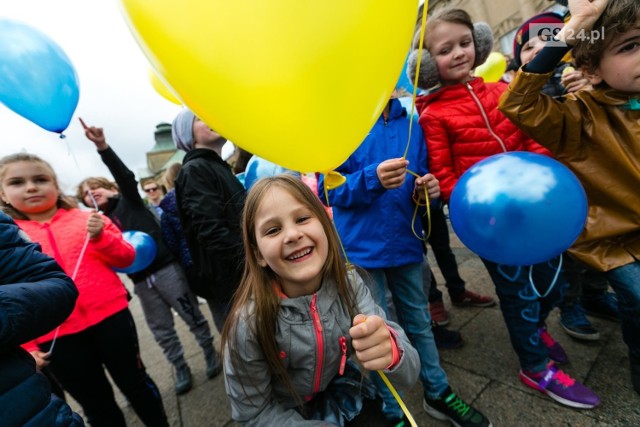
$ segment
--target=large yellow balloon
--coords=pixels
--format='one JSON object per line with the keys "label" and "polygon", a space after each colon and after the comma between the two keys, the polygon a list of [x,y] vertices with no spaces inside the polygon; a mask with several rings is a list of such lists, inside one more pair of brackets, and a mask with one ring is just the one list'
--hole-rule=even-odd
{"label": "large yellow balloon", "polygon": [[399,76],[410,45],[419,0],[155,0],[121,0],[130,27],[155,70],[160,73],[182,101],[210,126],[244,149],[290,169],[301,171],[327,171],[340,165],[360,144],[385,106]]}
{"label": "large yellow balloon", "polygon": [[181,101],[175,95],[160,78],[157,74],[153,69],[149,69],[148,73],[148,77],[151,84],[158,94],[167,100],[173,103],[178,105],[182,105]]}
{"label": "large yellow balloon", "polygon": [[507,67],[507,61],[503,54],[499,52],[491,52],[486,61],[475,69],[475,75],[483,78],[485,82],[498,82],[502,77]]}

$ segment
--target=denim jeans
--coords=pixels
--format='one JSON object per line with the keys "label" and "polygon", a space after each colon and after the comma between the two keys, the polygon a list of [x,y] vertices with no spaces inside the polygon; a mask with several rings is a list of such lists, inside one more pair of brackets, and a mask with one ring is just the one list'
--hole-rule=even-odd
{"label": "denim jeans", "polygon": [[[388,313],[385,297],[385,286],[389,286],[399,323],[418,352],[421,364],[419,376],[426,396],[430,398],[437,398],[447,389],[448,385],[446,375],[439,362],[439,356],[431,329],[431,322],[427,307],[427,299],[423,290],[423,281],[422,263],[382,269],[366,269],[372,280],[366,281],[376,302],[384,311]],[[378,389],[384,401],[384,412],[388,419],[402,417],[402,411],[392,395],[377,374],[372,373],[371,377]]]}
{"label": "denim jeans", "polygon": [[616,293],[618,298],[623,339],[629,349],[630,357],[636,360],[640,360],[640,260],[611,270],[606,273],[610,284]]}
{"label": "denim jeans", "polygon": [[550,311],[560,303],[564,291],[568,285],[562,274],[558,274],[557,279],[552,289],[546,294],[557,272],[558,257],[548,262],[534,265],[532,277],[534,285],[541,297],[535,293],[529,278],[529,266],[522,267],[499,265],[486,259],[482,260],[495,286],[500,302],[500,306],[509,334],[512,346],[517,355],[522,369],[532,372],[538,372],[543,371],[549,361],[548,350],[539,338],[538,329],[543,326]]}
{"label": "denim jeans", "polygon": [[[422,217],[424,232],[430,231],[428,242],[432,250],[438,266],[445,280],[446,287],[450,296],[456,296],[465,292],[465,282],[460,276],[456,259],[451,249],[450,244],[449,229],[444,212],[444,205],[441,201],[430,205],[432,206],[430,218],[430,229],[428,228],[427,217]],[[435,302],[442,301],[442,293],[437,287],[435,279],[432,274],[429,294],[428,292],[429,302]]]}
{"label": "denim jeans", "polygon": [[562,307],[572,305],[583,296],[596,296],[601,295],[607,292],[609,284],[605,273],[592,270],[569,256],[564,256],[563,261],[563,269],[564,275],[569,284],[568,288],[565,293]]}

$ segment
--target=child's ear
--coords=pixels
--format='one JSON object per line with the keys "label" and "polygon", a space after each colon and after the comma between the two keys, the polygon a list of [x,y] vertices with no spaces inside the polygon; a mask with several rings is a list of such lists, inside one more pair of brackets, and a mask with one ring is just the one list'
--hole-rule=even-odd
{"label": "child's ear", "polygon": [[255,256],[258,263],[261,267],[266,268],[268,265],[266,261],[262,256],[258,248],[257,247],[253,247],[253,251]]}
{"label": "child's ear", "polygon": [[595,87],[597,85],[603,82],[603,81],[602,77],[600,77],[598,69],[592,72],[587,69],[584,66],[581,70],[585,78],[589,81],[591,85]]}

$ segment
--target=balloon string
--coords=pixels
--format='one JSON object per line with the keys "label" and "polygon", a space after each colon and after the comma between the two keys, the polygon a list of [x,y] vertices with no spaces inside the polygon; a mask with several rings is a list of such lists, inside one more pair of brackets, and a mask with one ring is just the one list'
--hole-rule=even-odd
{"label": "balloon string", "polygon": [[539,298],[543,298],[547,297],[554,287],[556,283],[561,270],[562,265],[563,261],[563,256],[564,255],[560,254],[559,259],[559,263],[552,281],[549,287],[543,296],[539,293],[534,283],[532,274],[533,272],[533,265],[530,266],[529,271],[529,281],[535,295]]}
{"label": "balloon string", "polygon": [[[417,427],[416,423],[401,397],[392,384],[381,369],[376,371],[390,391],[404,413],[409,421],[412,427]],[[347,266],[351,265],[348,259],[348,257],[334,221],[333,215],[331,215],[331,222],[341,248]],[[324,193],[327,207],[331,208],[328,195],[328,190],[327,185],[324,185]],[[324,174],[326,183],[327,174]],[[411,172],[413,174],[417,176],[416,174]]]}
{"label": "balloon string", "polygon": [[416,70],[413,85],[412,102],[409,127],[408,135],[408,139],[403,158],[407,159],[406,158],[410,145],[412,132],[413,118],[415,111],[415,103],[417,95],[418,80],[420,68],[420,60],[422,56],[424,40],[424,36],[426,28],[427,17],[429,0],[425,0],[423,10],[420,31],[420,36],[418,50],[418,60],[416,66]]}
{"label": "balloon string", "polygon": [[[75,267],[72,275],[71,279],[75,282],[76,277],[87,247],[90,239],[89,233],[88,232],[83,245],[80,253]],[[58,326],[55,331],[53,339],[46,356],[50,357],[53,351],[59,332],[60,326]]]}
{"label": "balloon string", "polygon": [[[412,219],[412,232],[416,238],[422,241],[430,237],[431,230],[431,226],[430,203],[428,193],[425,185],[424,189],[425,195],[425,201],[421,203],[420,200],[413,198],[415,205],[413,214]],[[427,216],[427,227],[426,234],[424,238],[419,236],[415,229],[415,221],[418,214],[418,210],[420,206],[425,206],[425,214],[422,216]],[[420,176],[411,170],[407,169],[407,173],[411,174],[417,178],[420,178]]]}

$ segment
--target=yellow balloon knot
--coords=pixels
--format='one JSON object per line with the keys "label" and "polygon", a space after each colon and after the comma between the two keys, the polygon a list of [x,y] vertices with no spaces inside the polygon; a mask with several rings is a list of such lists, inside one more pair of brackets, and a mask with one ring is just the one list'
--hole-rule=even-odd
{"label": "yellow balloon knot", "polygon": [[334,171],[330,171],[325,174],[325,186],[328,190],[332,190],[342,185],[346,182],[346,178],[338,172]]}

